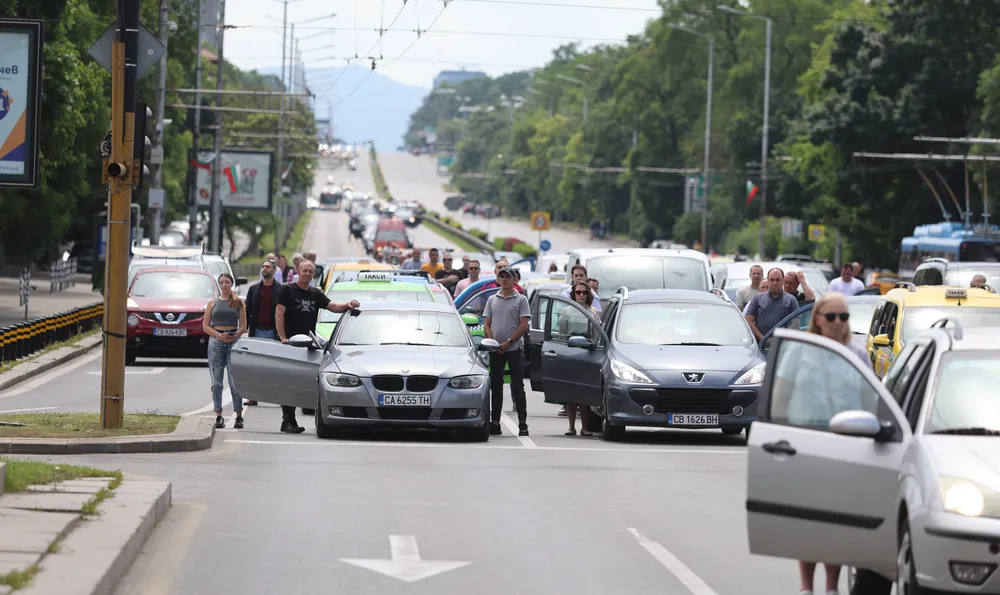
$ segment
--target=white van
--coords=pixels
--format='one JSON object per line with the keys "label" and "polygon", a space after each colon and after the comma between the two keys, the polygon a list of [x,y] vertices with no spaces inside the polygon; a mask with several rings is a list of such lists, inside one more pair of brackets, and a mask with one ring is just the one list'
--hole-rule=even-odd
{"label": "white van", "polygon": [[598,295],[602,301],[611,297],[622,285],[630,290],[649,289],[687,289],[710,292],[712,285],[709,259],[704,253],[689,249],[608,248],[604,249],[579,249],[571,252],[566,270],[566,282],[572,282],[572,267],[578,264],[586,266],[589,277],[599,280]]}

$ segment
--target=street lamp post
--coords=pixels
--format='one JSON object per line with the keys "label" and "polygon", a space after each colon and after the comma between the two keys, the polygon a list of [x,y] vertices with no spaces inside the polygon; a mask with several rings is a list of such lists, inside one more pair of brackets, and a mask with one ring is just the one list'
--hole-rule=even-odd
{"label": "street lamp post", "polygon": [[768,189],[768,155],[770,87],[773,22],[771,18],[752,14],[727,6],[719,5],[718,10],[766,21],[766,43],[764,105],[762,132],[761,177],[761,184],[759,216],[758,250],[762,257],[765,253],[765,226],[766,204]]}
{"label": "street lamp post", "polygon": [[555,77],[573,84],[581,86],[583,90],[583,121],[587,123],[588,117],[588,92],[584,81],[559,73],[555,74]]}

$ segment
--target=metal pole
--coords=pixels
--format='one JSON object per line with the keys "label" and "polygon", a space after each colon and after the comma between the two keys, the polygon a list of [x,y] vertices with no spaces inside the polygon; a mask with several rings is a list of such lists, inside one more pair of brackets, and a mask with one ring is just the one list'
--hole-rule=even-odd
{"label": "metal pole", "polygon": [[[167,77],[167,59],[168,51],[164,51],[159,64],[159,74],[153,146],[156,152],[163,156],[164,124]],[[160,26],[159,31],[160,39],[167,47],[169,32],[169,22],[168,0],[160,0]],[[166,204],[161,208],[153,210],[150,242],[154,245],[158,244],[164,211]],[[162,189],[163,162],[161,157],[160,164],[152,163],[152,189]]]}
{"label": "metal pole", "polygon": [[709,198],[710,180],[709,176],[711,149],[711,135],[713,88],[714,39],[709,37],[709,52],[707,84],[706,126],[705,131],[704,162],[704,196],[702,208],[701,229],[701,237],[703,249],[708,254],[707,231],[707,222],[709,206]]}
{"label": "metal pole", "polygon": [[[202,0],[198,0],[198,5],[195,86],[195,98],[194,125],[192,133],[192,148],[195,161],[199,159],[200,122],[201,116],[201,96],[202,66],[202,34],[201,17],[203,8]],[[189,243],[194,244],[198,243],[197,231],[198,217],[198,209],[197,204],[198,196],[197,181],[198,169],[193,167],[189,163],[188,167],[191,174],[191,181],[189,189]]]}
{"label": "metal pole", "polygon": [[[223,111],[219,110],[216,114],[216,124],[214,148],[215,157],[213,161],[212,176],[210,231],[210,238],[209,249],[213,252],[221,253],[222,218],[222,208],[220,192],[221,176],[223,164],[223,159],[221,154],[222,142]],[[219,0],[219,44],[217,56],[217,89],[222,91],[224,82],[224,43],[225,21],[225,0]],[[217,97],[218,106],[223,101],[220,93]]]}
{"label": "metal pole", "polygon": [[762,136],[761,173],[761,186],[759,212],[759,223],[758,250],[762,258],[765,256],[765,228],[766,206],[768,191],[768,154],[769,132],[769,111],[772,43],[772,20],[766,17],[766,49],[765,72],[764,107]]}
{"label": "metal pole", "polygon": [[105,310],[100,413],[103,429],[122,428],[125,393],[125,377],[127,297],[127,274],[131,225],[132,176],[137,162],[134,158],[134,141],[136,74],[138,51],[139,0],[118,0],[116,38],[112,45],[112,150],[108,165],[115,164],[122,170],[118,176],[109,176],[109,195],[107,215],[107,264],[105,272],[104,296]]}
{"label": "metal pole", "polygon": [[583,103],[583,121],[586,122],[588,121],[588,94],[586,90],[584,90]]}
{"label": "metal pole", "polygon": [[[281,177],[284,163],[284,114],[286,98],[282,96],[279,101],[277,158],[278,190],[278,198],[273,207],[273,213],[279,220],[276,224],[274,236],[274,254],[279,254],[283,245],[282,231],[283,227],[280,221],[282,210],[282,193],[283,181]],[[282,52],[281,77],[282,91],[287,92],[286,77],[287,45],[288,37],[287,31],[288,27],[288,0],[285,0],[284,5]]]}

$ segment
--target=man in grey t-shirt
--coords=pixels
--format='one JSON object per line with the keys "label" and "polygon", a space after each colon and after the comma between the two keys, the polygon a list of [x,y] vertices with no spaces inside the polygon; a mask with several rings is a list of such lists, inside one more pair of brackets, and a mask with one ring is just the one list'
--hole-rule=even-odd
{"label": "man in grey t-shirt", "polygon": [[759,341],[784,318],[796,311],[799,307],[797,299],[793,296],[784,292],[784,272],[778,268],[773,268],[767,274],[768,292],[755,295],[747,306],[745,316],[755,336]]}
{"label": "man in grey t-shirt", "polygon": [[503,402],[504,370],[509,365],[511,380],[511,391],[518,417],[520,436],[529,436],[526,421],[526,398],[524,384],[524,362],[522,356],[523,337],[529,331],[530,307],[526,297],[514,289],[513,270],[506,266],[498,271],[496,281],[501,289],[489,298],[484,309],[484,330],[486,337],[500,342],[500,350],[490,354],[491,416],[490,435],[498,435],[502,433],[500,422]]}
{"label": "man in grey t-shirt", "polygon": [[750,269],[750,277],[751,283],[737,291],[737,298],[735,302],[738,308],[742,311],[747,306],[754,296],[760,293],[760,284],[764,276],[763,268],[759,265],[753,265]]}

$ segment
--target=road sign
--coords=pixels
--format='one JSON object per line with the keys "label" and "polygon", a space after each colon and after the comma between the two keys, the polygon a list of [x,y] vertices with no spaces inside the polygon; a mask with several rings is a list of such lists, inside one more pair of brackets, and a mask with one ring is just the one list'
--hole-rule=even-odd
{"label": "road sign", "polygon": [[[166,46],[154,35],[140,23],[138,40],[139,48],[137,60],[136,80],[141,79],[154,65],[158,64],[163,54],[166,50]],[[89,49],[88,54],[104,67],[108,72],[112,72],[112,45],[116,36],[116,23],[113,23]]]}
{"label": "road sign", "polygon": [[38,184],[39,160],[42,69],[43,21],[37,21],[0,19],[0,187],[34,187]]}
{"label": "road sign", "polygon": [[537,231],[546,231],[550,229],[551,215],[549,212],[531,212],[531,229]]}
{"label": "road sign", "polygon": [[153,209],[161,209],[165,208],[165,190],[161,188],[151,188],[148,192],[148,208]]}
{"label": "road sign", "polygon": [[470,562],[452,561],[439,561],[425,560],[421,558],[416,538],[412,535],[389,535],[391,554],[391,559],[363,559],[341,558],[342,562],[366,569],[406,582],[411,583],[462,567],[467,566]]}
{"label": "road sign", "polygon": [[551,243],[547,240],[542,240],[540,243],[540,250],[544,252],[545,251],[549,251],[551,248]]}
{"label": "road sign", "polygon": [[782,236],[788,238],[793,238],[797,237],[800,238],[802,234],[802,221],[795,219],[784,219],[782,222]]}
{"label": "road sign", "polygon": [[825,226],[821,225],[808,225],[808,234],[810,241],[817,242],[822,241],[825,236]]}

